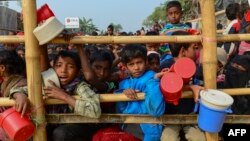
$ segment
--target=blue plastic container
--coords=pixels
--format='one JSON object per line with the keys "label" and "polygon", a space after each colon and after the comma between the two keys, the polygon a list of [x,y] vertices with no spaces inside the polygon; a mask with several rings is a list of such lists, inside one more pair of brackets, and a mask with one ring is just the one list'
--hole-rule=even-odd
{"label": "blue plastic container", "polygon": [[232,113],[232,111],[229,106],[229,108],[225,110],[213,109],[206,106],[200,102],[199,105],[198,125],[201,129],[207,132],[216,133],[218,133],[222,128],[225,118],[225,117],[227,114],[228,113]]}

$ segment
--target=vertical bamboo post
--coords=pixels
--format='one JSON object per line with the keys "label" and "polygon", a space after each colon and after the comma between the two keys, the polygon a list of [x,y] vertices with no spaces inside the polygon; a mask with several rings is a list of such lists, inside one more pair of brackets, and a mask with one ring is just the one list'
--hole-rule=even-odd
{"label": "vertical bamboo post", "polygon": [[[216,88],[216,76],[217,58],[217,54],[216,56],[217,50],[216,31],[215,17],[214,15],[215,11],[214,4],[214,0],[200,0],[201,11],[202,19],[202,30],[203,50],[203,54],[202,58],[203,68],[203,72],[205,88]],[[218,141],[218,134],[206,133],[206,137],[207,141]]]}
{"label": "vertical bamboo post", "polygon": [[26,51],[25,55],[26,59],[27,79],[28,85],[28,93],[31,104],[34,110],[33,111],[32,115],[35,119],[35,122],[39,123],[37,127],[33,137],[34,141],[46,141],[46,132],[45,127],[43,123],[45,123],[45,112],[43,104],[42,95],[41,73],[40,72],[40,59],[39,46],[37,41],[33,33],[34,28],[37,26],[36,4],[36,0],[23,0],[22,6],[23,12],[24,22],[25,44]]}

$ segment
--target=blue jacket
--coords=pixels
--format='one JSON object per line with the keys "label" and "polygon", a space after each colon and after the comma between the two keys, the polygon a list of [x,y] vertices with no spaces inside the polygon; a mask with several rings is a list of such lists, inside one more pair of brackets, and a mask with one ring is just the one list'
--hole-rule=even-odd
{"label": "blue jacket", "polygon": [[[158,79],[154,79],[155,72],[151,71],[146,71],[143,75],[137,78],[129,77],[119,83],[119,90],[115,91],[121,93],[125,90],[130,88],[136,90],[138,90],[145,93],[145,100],[141,101],[119,102],[117,104],[117,112],[125,114],[149,114],[155,117],[158,117],[164,114],[165,108],[165,102],[163,98],[163,96],[160,90],[159,84],[160,84]],[[140,126],[144,134],[144,141],[160,141],[160,139],[163,127],[162,125],[154,124],[140,124]]]}

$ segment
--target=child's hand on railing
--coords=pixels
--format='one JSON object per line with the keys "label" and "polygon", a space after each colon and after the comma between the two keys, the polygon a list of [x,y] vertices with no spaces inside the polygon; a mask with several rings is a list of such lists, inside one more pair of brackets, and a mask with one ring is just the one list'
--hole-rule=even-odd
{"label": "child's hand on railing", "polygon": [[128,89],[127,89],[122,92],[130,99],[138,99],[137,93],[140,92],[138,90]]}
{"label": "child's hand on railing", "polygon": [[67,41],[68,42],[75,36],[78,34],[65,30],[63,30],[61,34],[58,36],[60,37]]}

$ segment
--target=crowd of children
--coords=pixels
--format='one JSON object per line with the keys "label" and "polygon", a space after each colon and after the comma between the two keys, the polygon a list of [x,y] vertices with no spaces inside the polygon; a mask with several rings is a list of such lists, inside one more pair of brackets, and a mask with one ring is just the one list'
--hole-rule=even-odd
{"label": "crowd of children", "polygon": [[[51,105],[45,107],[47,113],[73,113],[91,118],[99,118],[102,113],[143,114],[147,114],[153,117],[159,117],[165,114],[192,114],[195,102],[197,102],[199,95],[199,91],[204,89],[203,84],[202,61],[200,56],[204,53],[202,49],[202,44],[198,43],[173,43],[165,44],[149,43],[147,44],[115,44],[101,45],[97,44],[75,45],[71,44],[68,48],[63,45],[44,45],[41,50],[41,72],[45,71],[51,68],[55,71],[60,83],[60,87],[56,85],[53,81],[49,81],[50,86],[43,87],[44,98],[52,98],[61,100],[67,103],[63,105]],[[104,141],[113,139],[110,135],[118,132],[124,134],[116,134],[117,137],[131,141],[137,141],[141,140],[146,141],[178,141],[184,138],[189,141],[206,141],[204,132],[195,125],[172,125],[150,124],[123,124],[118,126],[111,124],[47,124],[48,141],[70,141],[68,140],[80,141],[85,140]],[[222,46],[217,48],[218,67],[217,68],[217,86],[220,88],[235,88],[250,87],[250,43],[247,41],[239,42],[225,42]],[[0,82],[1,86],[0,91],[1,97],[9,97],[15,100],[15,110],[23,114],[29,109],[29,101],[27,97],[27,83],[25,77],[25,52],[24,47],[19,47],[13,51],[8,48],[0,51]],[[177,60],[184,57],[190,58],[196,63],[197,69],[195,74],[189,83],[182,88],[193,91],[193,99],[180,99],[179,104],[175,105],[165,102],[160,87],[160,79]],[[145,30],[139,32],[146,36],[155,35],[174,36],[200,34],[191,30],[189,26],[181,22],[182,7],[179,1],[169,1],[166,7],[166,13],[168,22],[164,27],[157,23],[152,31],[145,32]],[[226,9],[226,13],[227,17],[231,22],[226,29],[224,34],[250,33],[250,10],[248,6],[235,3],[231,3]],[[247,96],[234,96],[235,103],[232,107],[234,114],[250,114],[250,98]],[[124,94],[130,99],[135,101],[111,103],[100,103],[99,93],[105,93]],[[0,140],[9,140],[4,131],[0,128]],[[139,91],[145,93],[145,99],[141,101],[137,101]],[[108,26],[107,36],[114,36],[112,25]],[[79,95],[81,99],[75,99],[72,95]],[[0,112],[3,112],[7,107],[0,107]],[[127,35],[125,32],[119,35]]]}

